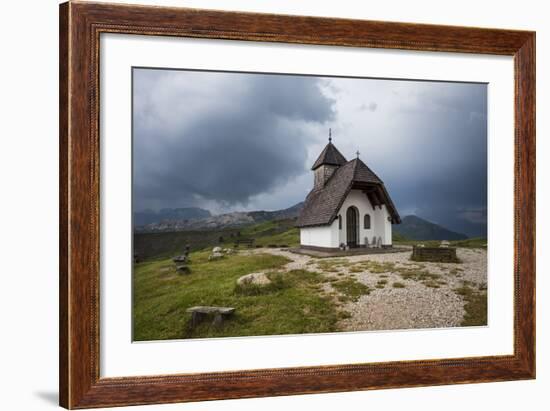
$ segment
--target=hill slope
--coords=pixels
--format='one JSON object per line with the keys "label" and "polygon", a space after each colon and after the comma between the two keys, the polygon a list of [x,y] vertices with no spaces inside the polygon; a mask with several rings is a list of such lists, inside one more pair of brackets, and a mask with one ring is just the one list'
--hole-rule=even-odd
{"label": "hill slope", "polygon": [[134,232],[134,253],[142,261],[171,257],[182,253],[186,245],[189,245],[192,251],[207,249],[215,246],[228,247],[233,247],[237,239],[254,239],[254,244],[260,246],[276,245],[281,246],[297,246],[299,242],[299,230],[295,228],[293,219],[274,220],[248,225],[244,227],[236,227],[217,229],[189,230],[157,232]]}
{"label": "hill slope", "polygon": [[466,235],[454,232],[443,227],[413,215],[410,215],[403,218],[401,224],[393,225],[393,231],[408,239],[413,240],[463,240],[468,238]]}

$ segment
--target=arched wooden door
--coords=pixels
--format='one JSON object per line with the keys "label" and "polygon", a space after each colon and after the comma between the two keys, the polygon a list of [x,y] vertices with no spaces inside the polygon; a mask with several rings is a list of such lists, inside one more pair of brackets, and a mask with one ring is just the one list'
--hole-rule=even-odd
{"label": "arched wooden door", "polygon": [[351,248],[358,247],[359,243],[358,239],[359,237],[359,217],[357,207],[351,206],[347,209],[346,218],[346,225],[347,245]]}

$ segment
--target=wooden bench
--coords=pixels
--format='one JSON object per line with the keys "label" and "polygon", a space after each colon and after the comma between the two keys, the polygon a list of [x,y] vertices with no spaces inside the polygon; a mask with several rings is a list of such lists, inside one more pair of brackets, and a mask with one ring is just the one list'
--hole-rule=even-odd
{"label": "wooden bench", "polygon": [[254,239],[236,239],[234,247],[237,248],[238,248],[240,244],[246,245],[250,248],[252,248],[254,244]]}
{"label": "wooden bench", "polygon": [[209,316],[214,315],[214,319],[212,323],[215,326],[221,326],[225,320],[231,316],[234,312],[236,308],[230,307],[203,306],[195,306],[185,310],[192,315],[191,320],[191,328],[195,327],[203,321]]}

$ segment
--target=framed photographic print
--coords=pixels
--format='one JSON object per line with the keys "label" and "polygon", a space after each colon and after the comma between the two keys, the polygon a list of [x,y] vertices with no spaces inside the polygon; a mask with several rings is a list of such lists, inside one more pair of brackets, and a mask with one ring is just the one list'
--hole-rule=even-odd
{"label": "framed photographic print", "polygon": [[60,5],[60,404],[68,409],[527,379],[535,378],[535,36],[534,32],[139,6],[70,2]]}

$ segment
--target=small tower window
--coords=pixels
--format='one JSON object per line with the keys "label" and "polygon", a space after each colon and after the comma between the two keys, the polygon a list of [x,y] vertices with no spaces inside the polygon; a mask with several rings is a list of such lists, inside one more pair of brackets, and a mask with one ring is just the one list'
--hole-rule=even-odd
{"label": "small tower window", "polygon": [[339,230],[342,230],[342,218],[340,214],[338,217],[338,226]]}
{"label": "small tower window", "polygon": [[369,214],[365,214],[364,219],[364,229],[370,229],[371,227],[371,219]]}

